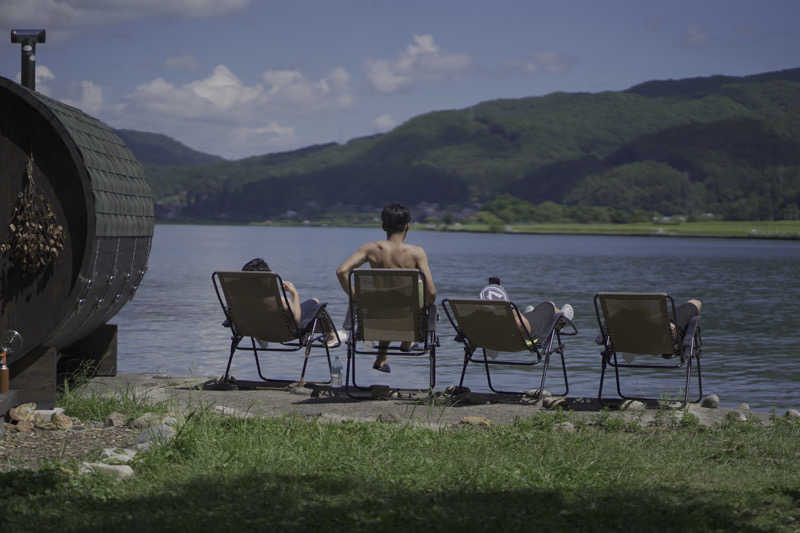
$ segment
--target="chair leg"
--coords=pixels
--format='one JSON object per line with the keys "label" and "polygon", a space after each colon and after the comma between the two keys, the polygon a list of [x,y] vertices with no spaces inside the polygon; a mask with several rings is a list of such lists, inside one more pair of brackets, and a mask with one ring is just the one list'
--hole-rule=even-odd
{"label": "chair leg", "polygon": [[436,348],[434,343],[431,347],[429,358],[430,368],[429,384],[430,384],[429,392],[431,395],[436,384],[436,373],[435,375],[436,367]]}
{"label": "chair leg", "polygon": [[702,387],[701,362],[700,364],[700,354],[699,352],[695,355],[697,364],[698,380],[699,391],[697,403],[701,401],[703,396]]}
{"label": "chair leg", "polygon": [[304,361],[301,373],[300,379],[300,383],[303,383],[307,367],[312,344],[315,331],[319,320],[315,318],[312,324],[312,328],[310,333],[308,337],[307,343],[304,352]]}
{"label": "chair leg", "polygon": [[495,393],[500,393],[501,391],[496,390],[493,386],[491,379],[490,372],[490,368],[488,362],[488,358],[485,349],[482,349],[485,369],[486,374],[487,378],[487,382],[490,390]]}
{"label": "chair leg", "polygon": [[560,359],[561,357],[563,376],[564,377],[565,389],[564,396],[567,396],[569,392],[569,385],[568,381],[566,365],[564,351],[562,346],[559,351]]}
{"label": "chair leg", "polygon": [[685,407],[688,402],[688,393],[689,383],[692,365],[692,357],[690,356],[687,362],[687,368],[685,380],[685,386],[683,403]]}
{"label": "chair leg", "polygon": [[471,356],[474,351],[475,350],[471,350],[465,345],[464,352],[465,350],[464,364],[463,364],[459,383],[459,387],[463,387],[463,383],[465,376],[465,372]]}
{"label": "chair leg", "polygon": [[264,377],[261,370],[260,361],[258,357],[258,353],[256,349],[255,339],[251,336],[251,340],[253,352],[259,377],[264,381],[269,381],[268,378]]}
{"label": "chair leg", "polygon": [[345,394],[352,399],[359,399],[353,395],[350,387],[351,369],[352,367],[353,388],[357,388],[355,381],[355,359],[351,345],[348,341],[347,346],[347,351],[345,377]]}
{"label": "chair leg", "polygon": [[540,397],[544,388],[547,372],[549,366],[550,360],[550,354],[549,352],[545,354],[545,360],[544,360],[542,373],[539,390]]}
{"label": "chair leg", "polygon": [[621,391],[621,386],[620,379],[618,362],[616,352],[613,354],[614,360],[614,366],[616,382],[617,390],[620,397],[624,399],[628,399]]}
{"label": "chair leg", "polygon": [[231,346],[229,358],[227,364],[226,369],[223,380],[226,381],[229,379],[229,374],[232,361],[238,342],[242,339],[238,339],[235,337],[231,337]]}
{"label": "chair leg", "polygon": [[604,380],[607,364],[606,353],[602,353],[601,372],[600,383],[599,385],[598,400],[602,402],[602,395]]}

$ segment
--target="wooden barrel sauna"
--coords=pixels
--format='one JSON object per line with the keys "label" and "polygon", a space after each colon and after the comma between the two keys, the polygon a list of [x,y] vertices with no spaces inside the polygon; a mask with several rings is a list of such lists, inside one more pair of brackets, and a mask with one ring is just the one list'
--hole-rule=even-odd
{"label": "wooden barrel sauna", "polygon": [[18,330],[25,339],[21,349],[9,357],[14,388],[14,363],[32,353],[65,348],[85,338],[112,318],[133,296],[145,273],[152,240],[154,223],[152,194],[140,164],[118,136],[107,125],[75,108],[47,97],[0,76],[0,333],[8,329]]}

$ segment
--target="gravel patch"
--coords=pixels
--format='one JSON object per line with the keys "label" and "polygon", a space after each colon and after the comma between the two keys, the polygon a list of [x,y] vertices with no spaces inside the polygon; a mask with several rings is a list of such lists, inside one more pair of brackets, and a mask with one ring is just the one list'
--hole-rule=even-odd
{"label": "gravel patch", "polygon": [[34,429],[28,432],[21,433],[7,427],[5,436],[0,442],[0,473],[23,469],[38,469],[44,462],[74,459],[79,460],[97,456],[106,448],[130,448],[135,444],[138,431],[127,427],[95,427],[88,425],[75,424],[71,430],[48,430]]}

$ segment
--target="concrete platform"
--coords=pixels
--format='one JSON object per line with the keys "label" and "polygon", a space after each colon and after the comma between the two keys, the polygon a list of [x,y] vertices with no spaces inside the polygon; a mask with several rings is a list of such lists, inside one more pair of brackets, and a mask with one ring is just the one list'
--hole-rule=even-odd
{"label": "concrete platform", "polygon": [[[171,402],[174,409],[184,412],[199,408],[208,408],[220,412],[237,416],[254,416],[275,417],[285,415],[339,417],[366,421],[386,419],[444,426],[458,423],[465,417],[483,417],[496,424],[509,424],[518,419],[526,419],[546,409],[540,402],[533,404],[521,404],[520,398],[503,395],[472,393],[454,403],[451,398],[440,396],[431,403],[426,394],[400,392],[398,397],[390,398],[392,391],[377,389],[378,395],[389,399],[375,399],[353,400],[341,391],[324,386],[307,386],[298,388],[270,387],[266,383],[261,390],[202,390],[197,387],[209,379],[145,374],[121,374],[115,377],[95,377],[87,386],[87,390],[103,394],[135,394],[152,402]],[[577,417],[596,418],[604,407],[613,415],[629,419],[637,419],[644,425],[663,416],[681,417],[684,409],[666,408],[653,399],[642,409],[618,410],[622,401],[610,400],[601,404],[594,398],[567,397],[560,407]],[[730,413],[769,422],[769,414],[726,408],[704,408],[691,403],[687,410],[698,418],[700,424],[709,425],[720,422]]]}

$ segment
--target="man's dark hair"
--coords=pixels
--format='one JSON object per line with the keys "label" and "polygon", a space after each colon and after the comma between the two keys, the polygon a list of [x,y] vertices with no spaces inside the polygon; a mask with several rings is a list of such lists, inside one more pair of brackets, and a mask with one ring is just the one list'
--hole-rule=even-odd
{"label": "man's dark hair", "polygon": [[411,219],[408,208],[400,204],[395,203],[384,207],[381,214],[383,230],[389,235],[402,232]]}
{"label": "man's dark hair", "polygon": [[491,277],[489,277],[488,280],[489,284],[491,284],[500,285],[501,283],[500,278],[495,276]]}
{"label": "man's dark hair", "polygon": [[249,261],[242,267],[242,271],[264,271],[269,272],[271,271],[267,263],[261,258],[254,258]]}

